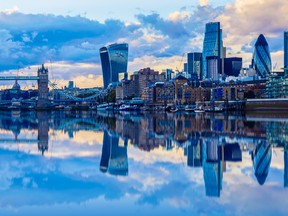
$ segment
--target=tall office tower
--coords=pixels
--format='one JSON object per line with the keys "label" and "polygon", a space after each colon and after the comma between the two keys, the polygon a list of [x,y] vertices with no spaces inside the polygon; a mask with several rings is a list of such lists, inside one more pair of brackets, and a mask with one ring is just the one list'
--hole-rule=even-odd
{"label": "tall office tower", "polygon": [[221,69],[222,77],[223,77],[225,73],[225,62],[224,61],[226,60],[224,60],[226,57],[226,47],[223,47],[222,45],[222,60],[221,58],[222,62],[221,60],[222,71]]}
{"label": "tall office tower", "polygon": [[100,56],[102,68],[104,87],[105,88],[107,88],[110,83],[118,83],[119,81],[119,73],[124,73],[124,77],[128,77],[125,74],[127,73],[128,55],[128,45],[127,43],[123,43],[121,44],[112,44],[108,46],[100,48],[99,53],[100,51]]}
{"label": "tall office tower", "polygon": [[[284,68],[286,68],[288,68],[288,31],[286,32],[284,32]],[[285,77],[288,77],[288,70],[286,69],[285,72]]]}
{"label": "tall office tower", "polygon": [[253,57],[252,62],[252,66],[255,71],[256,71],[257,75],[261,77],[262,78],[267,78],[269,75],[272,69],[272,65],[271,60],[268,43],[263,35],[264,34],[260,34],[255,44],[254,49]]}
{"label": "tall office tower", "polygon": [[187,71],[191,76],[192,77],[197,76],[197,77],[200,81],[202,78],[202,53],[198,52],[193,52],[195,53],[188,53],[187,56]]}
{"label": "tall office tower", "polygon": [[[207,69],[207,57],[216,57],[220,59],[222,56],[222,31],[220,28],[220,22],[212,22],[206,24],[204,40],[203,44],[202,61],[202,79],[211,78],[213,77],[209,77]],[[220,62],[218,59],[218,72],[220,72]]]}

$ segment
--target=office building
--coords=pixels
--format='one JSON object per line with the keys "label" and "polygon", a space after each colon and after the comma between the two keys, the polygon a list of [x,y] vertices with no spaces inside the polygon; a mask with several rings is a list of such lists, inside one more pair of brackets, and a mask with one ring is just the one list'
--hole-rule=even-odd
{"label": "office building", "polygon": [[[288,68],[288,31],[286,32],[284,32],[284,68]],[[288,69],[287,69],[283,72],[285,72],[285,76],[287,79],[288,75]]]}
{"label": "office building", "polygon": [[103,78],[104,88],[107,88],[110,83],[114,84],[119,82],[119,75],[120,73],[124,73],[124,77],[127,77],[126,72],[127,74],[128,54],[128,45],[127,43],[124,43],[120,44],[112,44],[108,46],[100,48],[99,53],[100,51],[100,56],[102,68]]}
{"label": "office building", "polygon": [[225,76],[233,76],[238,77],[242,68],[242,58],[234,57],[230,58],[224,58],[224,68],[221,69],[224,71]]}
{"label": "office building", "polygon": [[272,66],[269,48],[268,44],[263,34],[260,34],[255,44],[252,62],[252,67],[256,72],[256,74],[262,78],[267,78],[271,72]]}
{"label": "office building", "polygon": [[219,75],[220,71],[219,67],[220,61],[219,57],[215,56],[208,56],[210,57],[206,57],[207,71],[207,78],[214,80],[219,80]]}
{"label": "office building", "polygon": [[[206,24],[204,39],[203,45],[202,62],[202,78],[204,79],[211,78],[208,73],[207,66],[207,57],[215,57],[219,59],[222,57],[222,31],[220,28],[220,23],[218,22],[212,22]],[[218,74],[220,71],[220,62],[219,60],[217,61],[218,67]]]}
{"label": "office building", "polygon": [[192,76],[190,77],[196,77],[196,75],[199,80],[203,79],[202,78],[202,53],[196,52],[192,53],[188,53],[187,56],[187,70],[186,72]]}

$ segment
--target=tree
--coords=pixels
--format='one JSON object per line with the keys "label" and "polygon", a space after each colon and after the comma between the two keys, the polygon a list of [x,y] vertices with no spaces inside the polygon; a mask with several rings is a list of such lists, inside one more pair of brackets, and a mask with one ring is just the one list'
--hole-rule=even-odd
{"label": "tree", "polygon": [[116,90],[114,89],[110,89],[108,93],[107,100],[108,98],[108,103],[115,102],[116,102]]}

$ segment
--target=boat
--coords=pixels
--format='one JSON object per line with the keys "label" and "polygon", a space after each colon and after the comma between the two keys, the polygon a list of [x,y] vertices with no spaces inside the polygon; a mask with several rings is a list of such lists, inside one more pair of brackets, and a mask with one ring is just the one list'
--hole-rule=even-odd
{"label": "boat", "polygon": [[108,109],[109,105],[108,103],[103,103],[105,104],[101,104],[97,105],[97,111],[106,111]]}
{"label": "boat", "polygon": [[131,108],[131,106],[126,104],[122,104],[119,108],[119,111],[129,111]]}
{"label": "boat", "polygon": [[211,107],[205,108],[205,111],[208,112],[223,112],[223,108],[219,106],[214,106],[213,108]]}
{"label": "boat", "polygon": [[194,112],[196,108],[196,106],[194,105],[188,105],[185,107],[185,111],[190,112]]}
{"label": "boat", "polygon": [[202,109],[195,109],[194,112],[197,113],[204,113],[206,111]]}
{"label": "boat", "polygon": [[170,109],[171,110],[169,111],[174,113],[179,111],[179,110],[177,107],[173,107]]}
{"label": "boat", "polygon": [[197,107],[194,111],[196,113],[204,113],[205,111],[204,107],[201,105]]}
{"label": "boat", "polygon": [[73,108],[69,106],[65,106],[64,109],[65,111],[69,111]]}

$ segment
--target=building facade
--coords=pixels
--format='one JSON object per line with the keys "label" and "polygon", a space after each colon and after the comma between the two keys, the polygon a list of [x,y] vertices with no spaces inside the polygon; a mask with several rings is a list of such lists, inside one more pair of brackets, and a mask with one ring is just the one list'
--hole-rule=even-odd
{"label": "building facade", "polygon": [[208,56],[207,58],[206,56],[207,72],[207,78],[208,78],[214,81],[215,80],[219,80],[219,76],[220,70],[219,66],[220,64],[220,58],[217,56]]}
{"label": "building facade", "polygon": [[[284,68],[288,68],[288,31],[286,32],[284,32]],[[285,75],[287,78],[287,73],[286,71],[288,70],[285,70]]]}
{"label": "building facade", "polygon": [[202,78],[202,53],[196,52],[192,53],[188,53],[187,56],[187,71],[184,71],[191,75],[191,77],[196,76],[200,81]]}
{"label": "building facade", "polygon": [[[220,59],[222,56],[222,31],[220,28],[220,22],[212,22],[206,24],[204,39],[203,45],[202,60],[202,69],[203,79],[210,78],[207,69],[207,57],[216,57]],[[220,62],[218,59],[218,72],[220,72]]]}
{"label": "building facade", "polygon": [[119,74],[122,73],[127,74],[128,56],[128,45],[127,43],[123,43],[121,44],[112,44],[106,47],[104,47],[100,48],[99,53],[100,51],[100,57],[101,61],[103,78],[104,88],[107,88],[110,83],[118,83],[119,81]]}
{"label": "building facade", "polygon": [[263,34],[260,34],[255,44],[254,49],[253,57],[252,62],[252,68],[256,71],[257,75],[264,79],[268,77],[271,72],[272,68],[272,66],[269,48],[268,44]]}
{"label": "building facade", "polygon": [[224,58],[224,68],[221,69],[224,71],[225,76],[233,76],[238,77],[242,68],[242,58],[233,57],[231,58]]}
{"label": "building facade", "polygon": [[134,86],[139,89],[139,92],[140,96],[145,87],[152,84],[153,83],[160,82],[164,82],[165,80],[165,73],[160,73],[157,71],[152,70],[154,69],[149,68],[146,68],[139,70],[137,76],[138,74],[139,79],[138,83]]}

